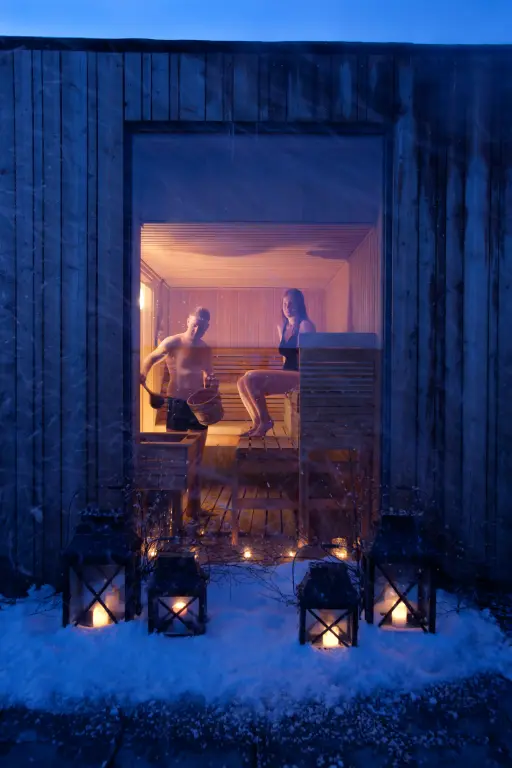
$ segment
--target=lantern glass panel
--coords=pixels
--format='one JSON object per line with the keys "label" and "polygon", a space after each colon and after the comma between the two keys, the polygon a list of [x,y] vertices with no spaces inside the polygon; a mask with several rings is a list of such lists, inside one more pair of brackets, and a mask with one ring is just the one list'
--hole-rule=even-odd
{"label": "lantern glass panel", "polygon": [[337,611],[330,609],[318,609],[316,610],[306,610],[305,618],[306,624],[306,642],[320,648],[330,648],[351,645],[353,636],[352,623],[352,617],[350,612],[342,611]]}
{"label": "lantern glass panel", "polygon": [[160,595],[154,598],[156,602],[156,611],[157,625],[162,633],[168,636],[182,636],[199,634],[203,626],[200,615],[200,598],[182,595],[178,596]]}
{"label": "lantern glass panel", "polygon": [[422,624],[426,624],[429,611],[430,596],[430,581],[428,571],[412,564],[402,563],[390,565],[375,565],[374,607],[374,623],[382,627],[397,630],[417,630],[422,631]]}
{"label": "lantern glass panel", "polygon": [[[81,577],[72,568],[70,574],[70,620],[83,626],[98,628],[115,622],[95,596],[95,592],[112,614],[117,623],[125,618],[125,569],[115,564],[108,565],[91,565],[83,567]],[[91,607],[84,613],[88,606]]]}

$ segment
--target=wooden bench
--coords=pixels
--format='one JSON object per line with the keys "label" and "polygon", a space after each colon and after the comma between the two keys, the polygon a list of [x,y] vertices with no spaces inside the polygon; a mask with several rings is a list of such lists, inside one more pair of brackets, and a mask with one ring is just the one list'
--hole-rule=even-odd
{"label": "wooden bench", "polygon": [[[286,486],[286,480],[298,474],[299,466],[297,445],[288,437],[280,437],[269,435],[264,437],[249,438],[240,438],[235,454],[235,465],[232,490],[231,529],[232,533],[232,544],[237,547],[239,540],[239,514],[244,509],[261,509],[269,511],[298,510],[298,499],[292,499]],[[244,487],[244,481],[254,481],[255,477],[267,485],[269,492],[266,498],[244,498],[241,494]]]}
{"label": "wooden bench", "polygon": [[[240,398],[237,387],[237,380],[249,370],[278,370],[282,368],[282,358],[275,348],[212,348],[213,366],[215,374],[219,381],[219,386],[223,404],[225,421],[237,421],[248,422],[250,418]],[[284,416],[284,396],[270,396],[267,401],[271,417],[275,422],[282,421]],[[156,424],[165,424],[167,415],[166,407],[162,407],[158,414]],[[162,384],[162,394],[166,395],[169,378],[167,368],[164,373]]]}
{"label": "wooden bench", "polygon": [[183,530],[183,501],[185,494],[189,496],[192,516],[198,520],[200,508],[199,465],[200,454],[198,434],[173,432],[175,433],[140,433],[140,442],[135,445],[134,458],[134,487],[143,494],[146,501],[148,492],[162,492],[169,501],[173,535]]}
{"label": "wooden bench", "polygon": [[[294,428],[298,432],[300,485],[299,498],[299,537],[302,542],[308,542],[310,533],[310,510],[335,510],[340,508],[339,494],[330,494],[326,497],[316,497],[310,479],[314,473],[329,473],[336,482],[339,465],[347,462],[351,464],[358,478],[365,477],[364,498],[357,500],[364,508],[358,510],[358,522],[354,521],[354,527],[366,530],[372,510],[372,485],[376,479],[379,426],[380,362],[380,351],[377,347],[377,337],[373,334],[322,334],[302,335],[300,342],[300,381],[293,414],[293,397],[291,404]],[[354,530],[354,536],[362,535],[360,530]],[[355,494],[357,489],[352,486],[351,493]]]}

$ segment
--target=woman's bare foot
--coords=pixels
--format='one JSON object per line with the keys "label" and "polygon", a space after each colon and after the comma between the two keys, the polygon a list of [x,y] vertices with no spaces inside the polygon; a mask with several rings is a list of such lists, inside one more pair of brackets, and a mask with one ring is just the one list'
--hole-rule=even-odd
{"label": "woman's bare foot", "polygon": [[267,432],[273,428],[274,424],[275,423],[271,420],[268,421],[256,426],[248,432],[246,436],[251,437],[264,437],[267,433]]}
{"label": "woman's bare foot", "polygon": [[247,437],[251,436],[253,432],[257,429],[259,425],[253,423],[251,427],[247,430],[241,433],[239,437]]}

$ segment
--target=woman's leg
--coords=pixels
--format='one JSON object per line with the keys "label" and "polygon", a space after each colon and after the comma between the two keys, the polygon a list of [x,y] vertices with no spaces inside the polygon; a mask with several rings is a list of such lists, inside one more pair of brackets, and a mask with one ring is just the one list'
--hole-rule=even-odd
{"label": "woman's leg", "polygon": [[251,436],[264,436],[273,425],[268,409],[265,396],[284,394],[297,387],[299,380],[299,374],[295,371],[250,371],[244,377],[247,396],[252,402],[256,411],[255,427],[250,432]]}
{"label": "woman's leg", "polygon": [[254,429],[259,423],[259,416],[255,405],[248,390],[246,378],[247,374],[244,374],[237,382],[237,386],[241,400],[245,407],[252,422],[252,425],[248,432],[243,434],[242,436],[246,435]]}

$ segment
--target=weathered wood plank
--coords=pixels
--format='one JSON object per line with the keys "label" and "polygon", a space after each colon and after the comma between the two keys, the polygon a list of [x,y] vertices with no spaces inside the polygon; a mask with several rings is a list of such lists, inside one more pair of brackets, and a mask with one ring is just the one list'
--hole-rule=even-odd
{"label": "weathered wood plank", "polygon": [[410,58],[405,57],[399,61],[397,72],[397,93],[400,110],[400,116],[395,127],[395,151],[393,175],[395,191],[393,213],[393,314],[391,364],[391,413],[390,466],[391,486],[403,485],[414,486],[416,478],[416,436],[418,320],[417,311],[418,291],[417,274],[418,218],[418,175],[416,145],[416,126],[414,112],[414,71]]}
{"label": "weathered wood plank", "polygon": [[149,121],[152,119],[152,68],[151,64],[152,56],[150,53],[142,53],[142,120]]}
{"label": "weathered wood plank", "polygon": [[[33,179],[34,183],[33,196],[33,236],[33,252],[34,274],[33,287],[34,319],[43,317],[43,174],[43,79],[42,56],[40,51],[32,52],[33,68],[32,74],[33,78]],[[43,360],[44,348],[42,322],[36,322],[34,328],[34,411],[33,415],[34,447],[33,459],[34,463],[34,486],[33,507],[34,529],[34,575],[40,584],[43,580],[43,433],[42,429],[43,411]]]}
{"label": "weathered wood plank", "polygon": [[[98,438],[98,337],[98,182],[98,142],[97,131],[98,107],[97,54],[89,53],[87,57],[88,77],[87,106],[87,176],[88,180],[87,189],[87,355],[86,408],[87,448],[86,459],[87,481],[87,503],[98,504]],[[129,113],[132,119],[140,119],[141,111],[141,92],[139,79],[138,90],[138,102],[133,95]],[[138,63],[140,75],[140,58]]]}
{"label": "weathered wood plank", "polygon": [[32,71],[32,55],[30,51],[17,51],[14,56],[14,67],[16,174],[16,259],[16,388],[16,489],[17,563],[22,572],[34,574],[34,519],[32,514],[34,477],[33,453],[34,449],[34,317],[33,286],[34,274],[33,249],[33,188]]}
{"label": "weathered wood plank", "polygon": [[[499,317],[498,335],[499,339],[497,413],[497,438],[498,450],[497,473],[497,497],[496,502],[499,512],[497,546],[497,575],[504,580],[510,581],[510,553],[512,549],[512,523],[510,515],[510,506],[512,475],[512,399],[510,394],[512,390],[512,335],[509,331],[512,327],[512,124],[510,120],[501,126],[501,219],[503,224],[501,249],[499,263],[499,282],[498,295]],[[503,66],[503,75],[500,81],[503,89],[502,105],[510,105],[512,98],[512,68],[508,64]]]}
{"label": "weathered wood plank", "polygon": [[206,63],[204,55],[188,54],[182,54],[180,57],[179,80],[179,120],[205,120],[206,93],[205,87],[206,77]]}
{"label": "weathered wood plank", "polygon": [[288,91],[287,93],[288,77],[289,59],[282,57],[271,57],[269,61],[268,103],[268,121],[283,122],[287,119],[288,105]]}
{"label": "weathered wood plank", "polygon": [[462,457],[463,343],[464,215],[464,189],[466,142],[466,117],[464,109],[464,95],[461,90],[461,74],[455,64],[450,74],[450,109],[448,121],[450,138],[447,161],[446,202],[446,259],[445,344],[444,367],[445,411],[446,415],[444,431],[445,443],[444,478],[444,513],[446,522],[451,529],[460,532],[462,521]]}
{"label": "weathered wood plank", "polygon": [[469,141],[465,187],[466,211],[464,254],[464,333],[463,402],[463,444],[462,507],[464,516],[465,540],[473,555],[479,560],[483,560],[485,555],[484,542],[485,538],[484,517],[486,506],[486,440],[487,434],[486,415],[488,348],[488,239],[489,235],[488,218],[489,179],[487,133],[489,128],[486,92],[488,84],[484,68],[474,66],[473,81],[468,103]]}
{"label": "weathered wood plank", "polygon": [[357,56],[350,54],[344,56],[336,55],[332,57],[332,114],[333,120],[340,122],[357,120]]}
{"label": "weathered wood plank", "polygon": [[423,497],[431,501],[435,493],[436,451],[436,412],[435,408],[436,374],[435,364],[436,346],[435,342],[437,297],[436,292],[436,210],[437,188],[437,156],[438,148],[435,143],[434,128],[430,110],[432,102],[425,92],[432,63],[430,62],[416,72],[417,105],[418,175],[419,182],[418,259],[418,360],[417,383],[417,454],[416,483]]}
{"label": "weathered wood plank", "polygon": [[445,112],[448,108],[450,87],[450,79],[446,78],[443,82],[442,91],[443,107],[443,124],[436,127],[437,166],[436,205],[436,214],[435,229],[436,233],[435,318],[435,380],[434,385],[436,460],[434,497],[439,508],[443,510],[445,482],[444,472],[446,453],[445,431],[446,415],[445,367],[446,351],[446,308],[447,286],[446,280],[447,266],[446,236],[447,232],[447,165],[448,143],[446,135]]}
{"label": "weathered wood plank", "polygon": [[87,53],[75,51],[62,53],[61,69],[62,73],[62,262],[61,270],[62,290],[62,435],[63,469],[62,483],[64,524],[63,531],[64,541],[69,540],[77,521],[76,512],[85,505],[87,476],[86,468],[87,416],[87,166],[88,132]]}
{"label": "weathered wood plank", "polygon": [[2,425],[2,439],[0,443],[0,523],[2,531],[0,546],[0,562],[7,567],[16,567],[16,394],[16,274],[13,268],[16,256],[15,205],[15,134],[14,111],[14,58],[12,53],[0,52],[0,258],[0,410]]}
{"label": "weathered wood plank", "polygon": [[294,121],[328,120],[330,116],[331,94],[332,90],[331,79],[331,60],[329,56],[321,55],[315,56],[302,54],[291,61],[288,76],[288,103],[287,120]]}
{"label": "weathered wood plank", "polygon": [[259,63],[258,56],[254,54],[236,54],[234,58],[233,116],[235,121],[243,121],[254,122],[258,120],[259,109],[258,90]]}
{"label": "weathered wood plank", "polygon": [[123,313],[125,276],[123,252],[123,136],[122,73],[122,59],[118,54],[98,54],[98,115],[98,287],[97,303],[98,323],[98,430],[99,496],[100,504],[121,504],[122,494],[112,488],[123,485],[123,431],[124,425],[123,398],[123,382],[126,374],[123,351]]}
{"label": "weathered wood plank", "polygon": [[[125,96],[124,113],[125,120],[132,121],[140,121],[142,118],[142,55],[138,53],[124,53],[124,92]],[[88,53],[88,65],[90,68],[92,62],[96,60],[96,55],[93,53]]]}
{"label": "weathered wood plank", "polygon": [[389,55],[372,55],[368,57],[367,64],[368,70],[367,74],[366,107],[366,118],[367,122],[375,123],[390,122],[393,118],[394,90],[394,58]]}
{"label": "weathered wood plank", "polygon": [[223,120],[230,123],[233,119],[233,101],[234,79],[234,71],[233,54],[223,54],[223,61],[222,86],[223,110]]}
{"label": "weathered wood plank", "polygon": [[179,117],[179,105],[180,101],[179,88],[179,78],[180,58],[178,54],[171,54],[169,58],[169,86],[170,120],[177,120]]}
{"label": "weathered wood plank", "polygon": [[270,61],[268,56],[259,56],[258,89],[258,121],[265,122],[269,120],[269,101],[270,93],[269,89],[270,83]]}
{"label": "weathered wood plank", "polygon": [[362,53],[357,56],[357,118],[358,122],[366,122],[367,118],[368,96],[368,57]]}
{"label": "weathered wood plank", "polygon": [[[489,191],[489,243],[488,256],[489,272],[488,295],[488,327],[487,432],[486,501],[485,560],[495,573],[498,569],[497,555],[499,535],[497,525],[499,514],[497,503],[497,473],[498,451],[497,435],[498,431],[497,416],[499,369],[499,271],[503,221],[500,200],[502,176],[502,166],[500,132],[501,104],[495,96],[490,106],[490,131],[491,141],[489,161],[490,168]],[[498,68],[492,68],[492,79],[495,83],[500,76]]]}
{"label": "weathered wood plank", "polygon": [[62,414],[61,389],[61,329],[62,325],[61,302],[61,116],[60,57],[59,51],[44,51],[42,55],[43,65],[43,168],[44,188],[43,211],[43,287],[43,330],[44,346],[43,369],[43,413],[44,453],[44,568],[46,579],[57,580],[58,554],[62,541],[62,453],[61,436]]}
{"label": "weathered wood plank", "polygon": [[170,67],[169,54],[160,53],[151,55],[151,101],[152,105],[151,109],[152,119],[165,121],[170,119],[170,92],[169,83]]}
{"label": "weathered wood plank", "polygon": [[206,120],[211,121],[222,121],[223,117],[223,55],[220,53],[208,53],[206,57],[205,111]]}

